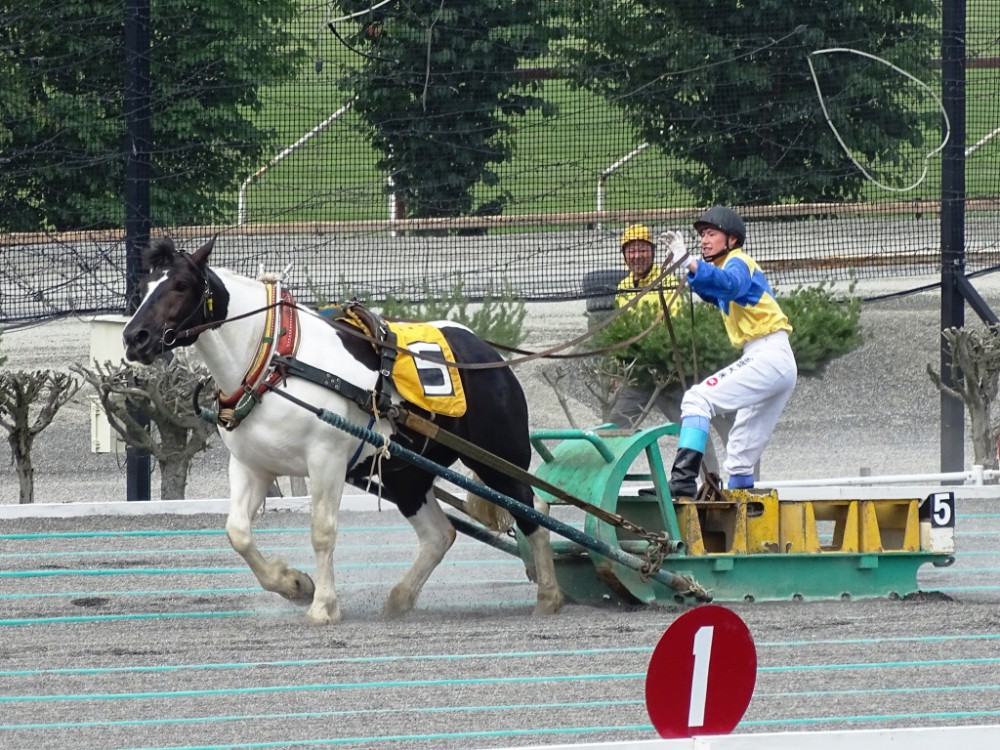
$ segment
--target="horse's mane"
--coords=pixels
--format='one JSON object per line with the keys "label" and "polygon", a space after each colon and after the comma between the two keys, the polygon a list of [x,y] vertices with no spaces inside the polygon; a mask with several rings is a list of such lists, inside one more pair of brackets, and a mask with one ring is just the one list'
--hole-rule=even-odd
{"label": "horse's mane", "polygon": [[161,237],[146,248],[142,254],[143,266],[151,271],[166,268],[172,265],[178,252],[171,237]]}

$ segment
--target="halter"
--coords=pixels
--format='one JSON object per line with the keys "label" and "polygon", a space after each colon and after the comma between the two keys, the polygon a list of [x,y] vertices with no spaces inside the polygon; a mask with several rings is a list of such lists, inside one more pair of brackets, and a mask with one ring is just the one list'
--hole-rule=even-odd
{"label": "halter", "polygon": [[201,310],[203,319],[211,322],[204,325],[186,329],[182,328],[198,313],[198,307],[193,308],[189,314],[176,327],[181,329],[180,334],[171,328],[165,329],[161,335],[161,344],[167,348],[174,346],[178,340],[190,335],[192,331],[200,331],[220,324],[211,320],[214,313],[214,300],[208,275],[185,253],[180,253],[181,257],[185,259],[193,271],[201,280],[203,284],[201,299]]}

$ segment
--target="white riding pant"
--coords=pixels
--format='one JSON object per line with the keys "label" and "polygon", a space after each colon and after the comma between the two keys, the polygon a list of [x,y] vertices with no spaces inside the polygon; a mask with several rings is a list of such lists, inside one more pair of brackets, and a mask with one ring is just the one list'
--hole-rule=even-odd
{"label": "white riding pant", "polygon": [[751,475],[770,439],[779,418],[794,389],[797,379],[797,367],[786,331],[779,331],[746,343],[740,359],[693,386],[685,393],[681,406],[682,417],[700,416],[710,420],[719,413],[736,412],[735,421],[729,435],[724,469],[728,475]]}

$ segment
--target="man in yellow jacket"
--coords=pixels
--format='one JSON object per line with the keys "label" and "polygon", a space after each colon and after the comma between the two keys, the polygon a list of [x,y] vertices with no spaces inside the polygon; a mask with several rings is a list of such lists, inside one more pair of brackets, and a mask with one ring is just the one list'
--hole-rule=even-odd
{"label": "man in yellow jacket", "polygon": [[[657,279],[663,273],[660,267],[654,260],[655,246],[649,228],[642,224],[633,224],[626,228],[621,239],[621,252],[628,272],[617,287],[615,302],[616,308],[621,308],[632,300],[634,296]],[[660,301],[659,292],[655,288],[643,294],[641,299],[633,309],[645,308],[649,304],[659,311]],[[665,298],[669,302],[679,283],[672,273],[661,280]],[[680,308],[681,303],[679,295],[670,308],[670,314],[675,316]]]}
{"label": "man in yellow jacket", "polygon": [[754,469],[797,382],[797,367],[788,337],[792,329],[759,265],[743,249],[747,231],[742,218],[729,207],[713,206],[693,224],[700,238],[702,259],[689,257],[681,232],[667,232],[664,238],[670,253],[670,262],[686,268],[689,285],[702,299],[719,307],[732,345],[741,351],[740,359],[688,389],[681,402],[681,428],[676,456],[668,482],[672,497],[694,497],[711,419],[720,413],[735,412],[735,420],[728,438],[725,465],[729,488],[748,489],[754,486]]}
{"label": "man in yellow jacket", "polygon": [[[652,308],[657,314],[661,306],[659,292],[656,287],[644,293],[640,291],[649,286],[661,276],[661,266],[654,261],[655,246],[649,228],[643,224],[632,224],[626,228],[621,238],[621,251],[628,273],[618,285],[615,300],[616,308],[624,307],[639,293],[642,297],[631,310],[638,311]],[[626,384],[619,392],[609,419],[619,427],[627,429],[640,426],[652,394],[652,390]],[[655,404],[668,420],[677,422],[680,417],[679,403],[661,393]],[[665,300],[669,303],[679,285],[675,274],[667,274],[660,281]],[[670,305],[670,315],[675,316],[681,308],[681,294]]]}

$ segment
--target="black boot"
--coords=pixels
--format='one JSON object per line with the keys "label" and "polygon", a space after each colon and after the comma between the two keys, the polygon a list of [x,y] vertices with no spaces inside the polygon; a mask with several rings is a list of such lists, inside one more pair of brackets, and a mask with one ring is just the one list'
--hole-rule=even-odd
{"label": "black boot", "polygon": [[674,461],[668,483],[670,494],[673,499],[684,498],[693,499],[697,492],[697,481],[703,457],[702,452],[689,448],[679,448]]}

